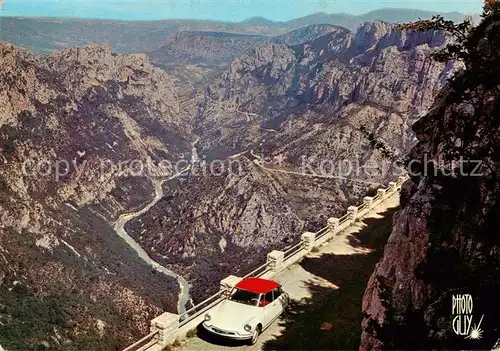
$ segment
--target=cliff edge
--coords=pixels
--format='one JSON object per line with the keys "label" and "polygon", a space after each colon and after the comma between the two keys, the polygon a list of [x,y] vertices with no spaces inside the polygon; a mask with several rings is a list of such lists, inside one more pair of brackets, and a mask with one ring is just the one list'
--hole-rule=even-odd
{"label": "cliff edge", "polygon": [[500,156],[500,72],[500,7],[498,3],[486,10],[483,21],[475,28],[462,27],[466,35],[436,57],[442,60],[453,58],[463,61],[465,68],[452,79],[439,95],[430,111],[413,126],[419,142],[411,151],[407,167],[412,178],[404,185],[401,197],[402,208],[394,217],[393,229],[381,259],[371,277],[363,298],[363,330],[360,349],[491,349],[500,335],[499,305],[500,287],[500,177],[498,171]]}

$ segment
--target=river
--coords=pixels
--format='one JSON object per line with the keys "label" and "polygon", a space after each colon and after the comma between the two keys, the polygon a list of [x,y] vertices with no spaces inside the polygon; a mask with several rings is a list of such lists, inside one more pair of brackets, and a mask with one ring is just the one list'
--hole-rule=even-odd
{"label": "river", "polygon": [[[165,183],[174,180],[187,173],[191,170],[191,164],[178,173],[167,179],[154,182],[155,194],[155,198],[139,211],[121,215],[117,221],[114,228],[116,232],[137,254],[143,261],[156,270],[168,276],[176,279],[180,286],[180,291],[178,303],[178,313],[183,314],[186,310],[186,305],[189,301],[193,305],[189,292],[191,287],[191,284],[181,276],[152,259],[144,249],[125,230],[125,225],[130,221],[146,213],[164,196],[163,185]],[[199,160],[196,147],[197,140],[193,145],[191,159],[192,164]]]}

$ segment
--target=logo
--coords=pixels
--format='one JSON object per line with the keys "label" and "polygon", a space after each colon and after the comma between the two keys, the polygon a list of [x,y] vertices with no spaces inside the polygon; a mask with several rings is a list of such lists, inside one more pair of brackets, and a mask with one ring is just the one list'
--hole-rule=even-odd
{"label": "logo", "polygon": [[481,339],[483,331],[480,327],[483,320],[484,315],[482,315],[478,323],[473,323],[473,297],[469,294],[465,294],[463,295],[453,295],[452,300],[452,328],[456,335],[463,336],[467,339]]}

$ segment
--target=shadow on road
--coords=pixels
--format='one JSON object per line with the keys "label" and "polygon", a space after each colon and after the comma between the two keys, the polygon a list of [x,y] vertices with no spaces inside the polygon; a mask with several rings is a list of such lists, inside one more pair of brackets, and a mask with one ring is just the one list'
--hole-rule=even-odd
{"label": "shadow on road", "polygon": [[382,257],[383,249],[392,229],[392,218],[397,209],[396,207],[385,212],[381,219],[369,219],[363,220],[368,226],[356,234],[348,238],[351,245],[358,248],[366,248],[367,253],[347,255],[324,254],[316,258],[306,258],[301,263],[303,268],[313,274],[331,282],[340,288],[335,290],[312,284],[308,285],[312,298],[292,302],[291,307],[280,319],[279,323],[285,329],[281,335],[272,340],[267,341],[263,346],[263,350],[309,350],[358,349],[360,340],[362,315],[362,299],[366,285],[376,264]]}
{"label": "shadow on road", "polygon": [[208,332],[200,323],[197,328],[197,336],[204,341],[209,343],[211,344],[229,347],[239,347],[243,346],[248,345],[248,341],[243,341],[233,340],[221,337],[218,336]]}

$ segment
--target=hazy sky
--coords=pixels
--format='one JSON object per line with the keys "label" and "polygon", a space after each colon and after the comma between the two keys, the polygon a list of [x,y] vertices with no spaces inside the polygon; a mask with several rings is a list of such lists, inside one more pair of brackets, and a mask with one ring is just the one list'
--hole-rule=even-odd
{"label": "hazy sky", "polygon": [[141,0],[137,1],[127,0],[120,1],[114,0],[4,0],[0,8],[0,14],[6,16],[41,16],[62,17],[105,18],[136,20],[176,18],[208,19],[230,21],[239,21],[255,16],[259,16],[274,20],[284,21],[317,12],[338,13],[342,12],[354,14],[364,13],[378,8],[389,7],[420,9],[438,12],[448,12],[455,11],[467,13],[481,13],[483,0],[439,0],[378,0],[248,0]]}

